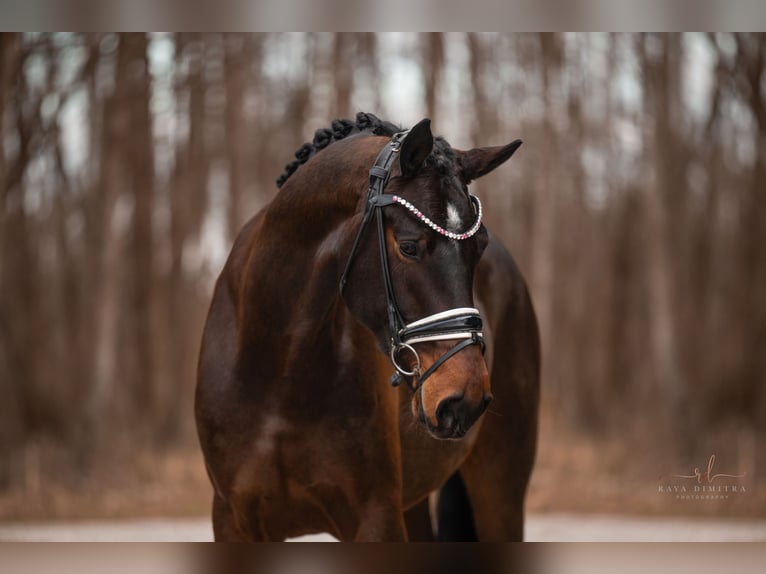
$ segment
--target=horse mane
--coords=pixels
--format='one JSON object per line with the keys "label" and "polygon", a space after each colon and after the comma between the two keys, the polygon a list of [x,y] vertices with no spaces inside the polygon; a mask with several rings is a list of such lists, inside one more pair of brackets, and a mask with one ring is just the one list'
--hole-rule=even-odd
{"label": "horse mane", "polygon": [[[283,172],[276,180],[277,187],[281,188],[293,173],[311,157],[332,143],[353,134],[366,132],[379,136],[386,136],[390,137],[404,129],[400,126],[379,118],[372,113],[358,112],[354,121],[347,119],[337,119],[331,122],[331,127],[316,130],[313,141],[304,143],[295,153],[296,159],[286,164]],[[431,165],[442,175],[447,175],[453,171],[454,152],[447,142],[441,137],[435,137],[434,142],[434,148],[427,161]]]}
{"label": "horse mane", "polygon": [[392,123],[380,119],[372,113],[360,112],[356,115],[356,121],[345,119],[336,119],[331,124],[331,128],[322,128],[315,131],[313,142],[305,142],[294,154],[296,159],[286,164],[283,172],[276,180],[277,187],[281,187],[296,170],[312,156],[334,142],[343,139],[352,134],[366,132],[381,136],[391,136],[403,129]]}

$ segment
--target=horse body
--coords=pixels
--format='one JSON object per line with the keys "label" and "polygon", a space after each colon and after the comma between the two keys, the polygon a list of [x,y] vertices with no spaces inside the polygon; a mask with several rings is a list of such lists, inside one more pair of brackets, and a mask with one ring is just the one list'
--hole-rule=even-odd
{"label": "horse body", "polygon": [[[473,275],[473,294],[485,320],[486,364],[499,414],[482,416],[460,440],[439,440],[420,423],[408,386],[390,387],[391,364],[374,332],[357,318],[338,291],[338,281],[358,223],[371,161],[381,148],[383,137],[350,137],[323,150],[322,157],[308,161],[273,201],[242,229],[216,285],[201,346],[195,409],[200,440],[214,491],[213,520],[216,540],[278,540],[324,530],[343,540],[398,540],[428,538],[428,496],[458,472],[468,493],[477,535],[483,540],[510,540],[522,537],[523,499],[535,451],[539,356],[535,318],[524,282],[506,250],[492,238]],[[440,380],[463,375],[454,371],[482,356],[478,352],[445,362]],[[359,290],[366,281],[381,289],[378,277],[361,269],[352,287]],[[431,363],[436,355],[422,354]]]}

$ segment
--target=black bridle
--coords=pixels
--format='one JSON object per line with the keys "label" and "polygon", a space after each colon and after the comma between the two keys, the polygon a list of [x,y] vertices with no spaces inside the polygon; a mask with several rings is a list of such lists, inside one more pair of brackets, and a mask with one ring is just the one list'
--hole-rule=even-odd
{"label": "black bridle", "polygon": [[[481,206],[476,197],[470,196],[478,213],[478,219],[470,233],[458,234],[447,232],[434,224],[411,205],[397,196],[384,193],[391,171],[391,167],[408,132],[396,133],[378,155],[370,171],[368,194],[362,221],[353,244],[340,281],[340,290],[342,295],[348,275],[365,230],[374,214],[376,221],[388,319],[391,338],[389,352],[395,371],[390,380],[393,386],[398,386],[407,378],[413,377],[416,382],[412,386],[415,391],[421,388],[427,378],[446,361],[460,351],[474,344],[480,345],[483,353],[485,347],[482,330],[482,320],[478,310],[474,308],[458,308],[434,314],[408,324],[404,320],[395,297],[388,259],[382,208],[397,203],[403,204],[428,225],[442,234],[455,239],[464,239],[476,232],[481,220]],[[460,341],[433,363],[425,372],[421,373],[420,357],[413,344],[446,340],[456,340]],[[405,369],[399,363],[401,353],[406,350],[411,353],[416,361],[412,370]]]}

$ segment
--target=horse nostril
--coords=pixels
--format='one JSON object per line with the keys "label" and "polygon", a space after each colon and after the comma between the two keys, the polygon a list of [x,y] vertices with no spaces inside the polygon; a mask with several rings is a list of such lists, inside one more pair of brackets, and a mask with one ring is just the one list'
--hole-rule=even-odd
{"label": "horse nostril", "polygon": [[494,397],[491,392],[484,397],[483,402],[483,406],[482,411],[487,408],[490,403],[494,400]]}
{"label": "horse nostril", "polygon": [[452,428],[458,422],[458,412],[459,406],[463,399],[462,394],[458,396],[454,396],[444,400],[438,405],[436,412],[436,419],[439,426],[446,429]]}

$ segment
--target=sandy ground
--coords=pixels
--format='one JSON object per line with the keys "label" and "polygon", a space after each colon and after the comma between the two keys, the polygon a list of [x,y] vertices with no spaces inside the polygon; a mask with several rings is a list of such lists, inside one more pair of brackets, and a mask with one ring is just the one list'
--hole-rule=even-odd
{"label": "sandy ground", "polygon": [[[714,541],[766,541],[766,520],[732,520],[673,518],[652,518],[606,515],[537,514],[528,516],[526,538],[530,541]],[[0,523],[0,541],[97,541],[101,542],[186,541],[212,541],[212,532],[208,518],[193,519],[146,519],[111,521],[26,523]],[[313,535],[295,541],[334,541],[329,535]]]}

